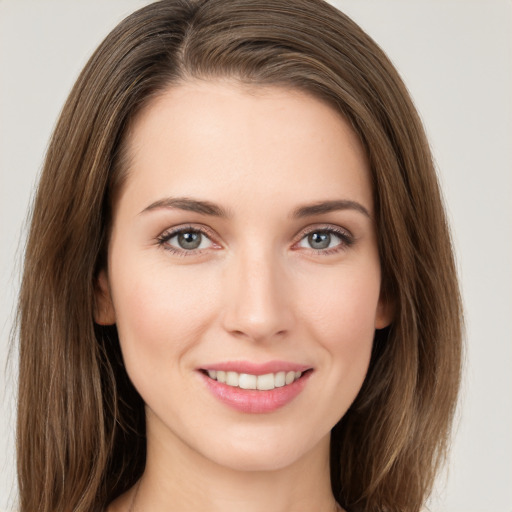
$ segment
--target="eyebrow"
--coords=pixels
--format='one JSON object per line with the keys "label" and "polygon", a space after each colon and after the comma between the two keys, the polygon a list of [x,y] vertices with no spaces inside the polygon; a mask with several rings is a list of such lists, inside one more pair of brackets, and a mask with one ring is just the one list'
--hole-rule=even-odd
{"label": "eyebrow", "polygon": [[369,211],[361,204],[355,201],[349,200],[331,200],[329,201],[325,201],[299,207],[292,212],[292,218],[296,218],[298,219],[332,212],[342,210],[354,210],[364,215],[369,218],[371,218]]}
{"label": "eyebrow", "polygon": [[[228,218],[230,215],[227,210],[216,204],[208,201],[193,199],[186,197],[169,197],[155,201],[141,211],[141,214],[158,209],[177,209],[194,212],[205,215],[222,218]],[[369,211],[361,204],[355,201],[349,200],[332,200],[328,201],[324,201],[298,207],[292,212],[291,217],[297,219],[314,216],[341,210],[354,210],[364,215],[369,218],[371,218]]]}
{"label": "eyebrow", "polygon": [[185,197],[180,197],[174,198],[170,197],[157,200],[140,212],[143,213],[162,208],[177,209],[194,212],[205,215],[224,218],[230,217],[229,216],[228,212],[220,206],[208,201],[198,200]]}

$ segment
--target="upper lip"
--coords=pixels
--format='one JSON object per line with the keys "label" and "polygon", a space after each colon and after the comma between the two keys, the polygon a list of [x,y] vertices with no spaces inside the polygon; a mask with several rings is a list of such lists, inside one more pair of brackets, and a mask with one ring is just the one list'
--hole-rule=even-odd
{"label": "upper lip", "polygon": [[277,373],[281,371],[298,371],[303,372],[311,368],[311,366],[285,361],[274,360],[262,363],[258,363],[247,361],[228,361],[209,364],[200,367],[201,370],[210,370],[231,371],[239,373],[243,373],[253,375],[263,375],[273,373]]}

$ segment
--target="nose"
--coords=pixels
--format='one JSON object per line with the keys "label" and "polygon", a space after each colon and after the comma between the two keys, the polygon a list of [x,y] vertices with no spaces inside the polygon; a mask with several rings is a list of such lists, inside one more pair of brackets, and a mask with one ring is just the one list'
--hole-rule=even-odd
{"label": "nose", "polygon": [[291,292],[283,265],[271,250],[266,251],[258,250],[236,256],[227,271],[228,284],[225,288],[225,307],[223,319],[224,327],[232,335],[254,341],[264,341],[282,337],[289,333],[294,323],[294,318],[291,305]]}

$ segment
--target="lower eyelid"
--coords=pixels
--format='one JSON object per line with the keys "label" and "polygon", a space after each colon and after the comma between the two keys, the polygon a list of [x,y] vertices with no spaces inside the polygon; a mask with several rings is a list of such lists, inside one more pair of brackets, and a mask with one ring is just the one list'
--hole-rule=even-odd
{"label": "lower eyelid", "polygon": [[182,233],[191,232],[199,233],[209,241],[212,246],[218,245],[213,239],[212,234],[211,236],[207,230],[192,226],[184,226],[178,228],[167,230],[157,237],[157,243],[165,249],[177,253],[191,253],[189,254],[197,253],[211,247],[192,249],[189,250],[171,245],[168,242]]}
{"label": "lower eyelid", "polygon": [[[166,250],[181,255],[191,255],[198,254],[212,248],[221,248],[221,245],[216,242],[214,237],[208,230],[194,226],[183,226],[172,229],[166,231],[157,237],[157,243]],[[335,229],[331,227],[319,227],[302,233],[298,241],[293,244],[295,247],[303,240],[311,234],[317,232],[322,232],[331,234],[339,239],[339,243],[332,247],[328,247],[323,249],[316,249],[312,247],[302,247],[318,253],[328,254],[337,252],[349,248],[355,241],[353,235],[346,231],[341,229]],[[186,249],[173,246],[168,243],[171,239],[184,232],[194,232],[199,233],[209,241],[210,245],[206,248]]]}

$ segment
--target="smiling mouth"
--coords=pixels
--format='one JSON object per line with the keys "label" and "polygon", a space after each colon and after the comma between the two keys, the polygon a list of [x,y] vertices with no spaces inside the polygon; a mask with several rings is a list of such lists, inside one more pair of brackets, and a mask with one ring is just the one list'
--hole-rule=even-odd
{"label": "smiling mouth", "polygon": [[211,370],[202,370],[203,373],[213,380],[231,387],[249,390],[254,390],[267,391],[288,386],[300,379],[304,375],[312,371],[311,369],[303,371],[282,371],[274,373],[269,373],[262,375],[256,375],[245,373],[240,373],[233,371]]}

